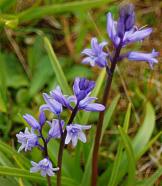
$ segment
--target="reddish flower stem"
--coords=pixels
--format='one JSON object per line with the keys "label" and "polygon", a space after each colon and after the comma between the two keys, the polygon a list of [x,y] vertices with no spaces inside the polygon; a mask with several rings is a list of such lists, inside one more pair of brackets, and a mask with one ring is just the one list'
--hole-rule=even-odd
{"label": "reddish flower stem", "polygon": [[[58,160],[58,164],[59,170],[57,174],[57,186],[61,186],[61,181],[62,165],[63,151],[64,149],[66,136],[67,134],[67,132],[66,127],[61,137],[60,146],[59,145]],[[78,104],[77,104],[73,111],[72,112],[72,113],[68,122],[67,125],[70,125],[73,121],[77,113],[78,109]]]}
{"label": "reddish flower stem", "polygon": [[[48,151],[47,143],[44,137],[43,138],[42,130],[41,128],[40,134],[44,145],[44,156],[45,158],[49,158]],[[50,176],[47,175],[46,178],[47,178],[47,182],[48,186],[51,186],[51,180]]]}
{"label": "reddish flower stem", "polygon": [[[101,111],[103,112],[100,112],[96,132],[94,145],[92,159],[92,171],[91,182],[91,186],[97,186],[98,167],[98,156],[100,141],[102,129],[104,118],[105,111]],[[115,68],[119,57],[122,46],[121,42],[118,47],[119,48],[116,48],[114,56],[111,62],[111,66],[109,70],[107,67],[107,77],[106,84],[102,100],[102,104],[106,107],[107,102],[109,95],[112,82],[112,80]]]}

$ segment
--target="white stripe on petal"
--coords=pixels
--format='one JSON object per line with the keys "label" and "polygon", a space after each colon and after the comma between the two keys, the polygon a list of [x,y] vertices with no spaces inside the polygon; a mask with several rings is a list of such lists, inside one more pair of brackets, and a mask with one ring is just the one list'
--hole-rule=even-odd
{"label": "white stripe on petal", "polygon": [[80,132],[78,138],[84,143],[86,143],[86,135],[82,132]]}
{"label": "white stripe on petal", "polygon": [[67,131],[66,139],[65,140],[65,144],[69,144],[71,140],[71,137],[69,133]]}

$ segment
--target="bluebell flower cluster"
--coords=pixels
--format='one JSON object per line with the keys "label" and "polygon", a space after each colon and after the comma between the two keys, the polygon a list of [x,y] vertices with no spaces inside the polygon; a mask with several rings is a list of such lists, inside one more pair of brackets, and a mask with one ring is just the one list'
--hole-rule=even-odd
{"label": "bluebell flower cluster", "polygon": [[[48,155],[48,148],[47,146],[50,140],[62,138],[62,136],[66,130],[65,144],[72,143],[72,147],[76,146],[79,140],[84,143],[87,141],[86,136],[83,131],[91,128],[91,125],[83,125],[72,123],[65,124],[64,120],[61,120],[61,113],[63,112],[63,108],[69,109],[73,113],[75,109],[76,114],[79,110],[90,111],[102,111],[106,108],[101,104],[92,102],[98,98],[89,96],[90,95],[95,86],[95,82],[82,78],[77,77],[74,82],[73,87],[73,91],[74,95],[68,96],[63,94],[60,87],[58,86],[48,94],[43,92],[43,96],[45,103],[44,105],[40,106],[40,112],[38,122],[31,114],[26,114],[23,116],[24,120],[28,123],[31,128],[26,127],[25,131],[20,133],[16,135],[18,141],[21,145],[18,150],[18,152],[24,149],[24,151],[32,150],[32,148],[37,147],[45,153],[44,159],[37,163],[31,161],[32,167],[29,172],[40,172],[42,176],[53,176],[55,171],[59,171],[59,167],[54,169]],[[55,115],[57,119],[52,119],[52,121],[47,121],[45,114],[46,109]],[[49,127],[46,139],[43,135],[43,128],[46,123]]]}
{"label": "bluebell flower cluster", "polygon": [[[121,48],[125,47],[129,44],[131,44],[139,41],[141,42],[152,33],[152,28],[143,28],[145,27],[138,28],[135,24],[135,17],[134,6],[131,4],[127,4],[129,5],[123,6],[120,10],[119,17],[118,21],[114,21],[112,14],[109,12],[107,15],[107,32],[111,41],[112,41],[114,48]],[[87,56],[83,59],[82,63],[87,64],[89,63],[92,67],[96,65],[102,68],[107,67],[108,67],[108,61],[109,59],[112,63],[112,57],[109,52],[104,52],[104,48],[107,44],[107,42],[102,42],[99,44],[96,38],[92,38],[91,43],[91,49],[84,49],[81,53]],[[152,66],[158,62],[156,58],[158,56],[158,52],[156,52],[153,49],[152,53],[145,53],[130,51],[126,54],[120,54],[119,59],[123,59],[123,56],[129,59],[129,60],[140,61],[147,61],[152,69],[154,67]]]}

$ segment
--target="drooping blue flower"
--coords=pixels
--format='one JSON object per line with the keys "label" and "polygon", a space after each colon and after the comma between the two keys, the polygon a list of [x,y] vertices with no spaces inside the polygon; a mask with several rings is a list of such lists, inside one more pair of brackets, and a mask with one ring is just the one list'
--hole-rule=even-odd
{"label": "drooping blue flower", "polygon": [[94,112],[99,112],[105,110],[105,106],[101,104],[97,103],[93,103],[93,101],[97,99],[96,97],[89,97],[89,95],[87,95],[84,99],[79,102],[78,110],[82,110]]}
{"label": "drooping blue flower", "polygon": [[39,115],[39,122],[42,127],[44,125],[46,121],[46,117],[43,111],[41,111]]}
{"label": "drooping blue flower", "polygon": [[62,111],[62,104],[61,104],[52,98],[52,97],[45,93],[43,93],[43,97],[46,103],[47,104],[45,104],[40,107],[40,111],[48,110],[52,112],[57,115],[61,115],[60,114]]}
{"label": "drooping blue flower", "polygon": [[139,28],[135,27],[130,30],[131,31],[125,32],[125,34],[123,40],[123,46],[124,46],[131,43],[139,41],[141,41],[151,34],[152,30],[152,28],[148,28],[144,29],[143,28],[137,29]]}
{"label": "drooping blue flower", "polygon": [[[47,121],[49,122],[48,123],[50,127],[49,133],[48,131],[49,138],[60,138],[61,137],[61,133],[59,132],[63,131],[64,122],[62,119],[59,124],[59,120],[57,119],[53,119],[52,122]],[[61,130],[60,128],[61,126]]]}
{"label": "drooping blue flower", "polygon": [[[119,43],[121,43],[122,47],[126,46],[127,44],[139,41],[141,41],[151,34],[152,30],[151,28],[147,28],[143,29],[143,28],[138,29],[134,24],[135,15],[134,14],[133,8],[123,8],[120,14],[120,16],[118,22],[114,21],[111,13],[108,13],[107,18],[107,31],[109,36],[113,43],[116,48],[118,47]],[[127,12],[131,11],[130,12],[130,13]]]}
{"label": "drooping blue flower", "polygon": [[54,172],[59,170],[59,168],[53,168],[51,161],[47,158],[44,158],[44,159],[40,161],[37,163],[33,161],[31,161],[32,166],[33,166],[30,170],[31,173],[39,172],[40,170],[41,176],[43,176],[45,177],[46,175],[51,176],[53,176],[55,173]]}
{"label": "drooping blue flower", "polygon": [[40,124],[33,116],[29,114],[25,114],[23,117],[26,121],[32,128],[36,130],[40,130],[41,128]]}
{"label": "drooping blue flower", "polygon": [[120,38],[117,34],[117,22],[113,20],[112,14],[110,13],[108,13],[107,16],[107,32],[109,36],[115,47],[119,47],[118,46],[120,42]]}
{"label": "drooping blue flower", "polygon": [[82,78],[76,77],[73,85],[73,91],[77,99],[77,103],[78,102],[82,100],[92,91],[95,86],[95,82],[94,81],[90,81],[85,78]]}
{"label": "drooping blue flower", "polygon": [[21,145],[18,150],[18,152],[19,152],[24,149],[25,151],[30,150],[34,147],[38,145],[38,138],[36,134],[35,134],[33,129],[31,127],[31,132],[29,132],[29,130],[26,126],[24,133],[20,131],[18,135],[17,133],[16,136],[18,140],[19,143],[21,143]]}
{"label": "drooping blue flower", "polygon": [[153,68],[153,65],[159,62],[158,61],[155,57],[157,57],[159,53],[160,52],[157,52],[153,49],[151,53],[134,52],[129,52],[127,57],[129,60],[140,61],[144,61],[148,62],[151,68]]}
{"label": "drooping blue flower", "polygon": [[82,52],[82,54],[86,55],[89,57],[85,57],[82,62],[82,63],[87,64],[91,64],[89,65],[93,66],[97,65],[102,68],[107,66],[107,62],[106,58],[108,55],[108,53],[104,52],[103,49],[107,44],[107,42],[103,41],[105,42],[98,43],[98,42],[97,38],[92,38],[91,41],[91,49],[87,48],[89,49],[84,49]]}
{"label": "drooping blue flower", "polygon": [[63,95],[60,87],[58,86],[57,85],[56,89],[52,90],[50,93],[51,97],[55,100],[61,104],[65,107],[71,110],[73,110],[72,106],[70,104],[71,102],[75,102],[75,100],[74,96],[71,96]]}
{"label": "drooping blue flower", "polygon": [[67,134],[65,141],[65,144],[69,144],[71,140],[72,144],[72,145],[74,148],[77,144],[78,140],[83,141],[81,142],[86,143],[86,136],[83,131],[83,130],[87,130],[91,128],[91,126],[89,125],[82,125],[76,124],[73,124],[66,126]]}

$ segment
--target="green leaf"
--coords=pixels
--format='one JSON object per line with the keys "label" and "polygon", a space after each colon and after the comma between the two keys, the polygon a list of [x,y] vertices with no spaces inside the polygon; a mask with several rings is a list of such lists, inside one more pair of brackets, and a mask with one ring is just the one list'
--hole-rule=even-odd
{"label": "green leaf", "polygon": [[[154,110],[152,106],[148,101],[146,104],[146,108],[145,117],[143,123],[139,129],[136,136],[135,137],[132,142],[133,150],[135,155],[135,159],[137,160],[145,153],[147,149],[145,149],[146,145],[148,144],[150,139],[153,132],[153,130],[155,126],[155,114]],[[127,161],[126,156],[124,156],[121,162],[120,169],[121,170],[118,175],[118,184],[122,179],[125,174],[126,174],[127,170],[126,168],[128,164]],[[143,150],[144,149],[146,150]],[[142,152],[144,153],[141,153]]]}
{"label": "green leaf", "polygon": [[91,69],[86,67],[87,66],[80,65],[76,64],[78,65],[73,65],[69,68],[68,68],[66,72],[66,76],[68,81],[72,81],[76,78],[74,77],[81,77],[92,78],[94,74],[93,73]]}
{"label": "green leaf", "polygon": [[4,155],[4,153],[0,152],[0,164],[6,166],[13,166],[11,162],[7,157],[8,156]]}
{"label": "green leaf", "polygon": [[5,9],[5,11],[9,9],[10,7],[11,9],[11,5],[12,7],[15,3],[16,5],[16,0],[11,0],[13,1],[9,0],[1,0],[0,3],[0,7],[1,11],[4,11]]}
{"label": "green leaf", "polygon": [[0,72],[0,112],[7,112],[7,88],[5,74],[4,70],[5,68],[4,59],[4,55],[0,55],[0,67],[1,65]]}
{"label": "green leaf", "polygon": [[128,131],[130,119],[131,111],[131,103],[129,103],[125,117],[123,127],[125,133],[129,132]]}
{"label": "green leaf", "polygon": [[152,106],[149,102],[147,102],[146,107],[146,116],[143,123],[138,131],[138,132],[134,139],[133,140],[133,147],[134,151],[136,154],[137,157],[139,153],[145,146],[146,146],[149,141],[149,139],[150,139],[154,129],[155,125],[155,112]]}
{"label": "green leaf", "polygon": [[18,153],[8,145],[1,141],[0,142],[0,151],[4,152],[6,156],[8,156],[14,158],[16,162],[20,167],[24,167],[28,168],[30,167],[30,163],[28,159],[23,156],[23,155]]}
{"label": "green leaf", "polygon": [[7,105],[3,92],[4,92],[1,88],[0,86],[0,112],[7,112]]}
{"label": "green leaf", "polygon": [[112,2],[112,0],[96,0],[90,1],[86,0],[88,1],[78,1],[65,3],[59,4],[55,4],[47,6],[32,8],[26,10],[18,14],[17,16],[19,19],[20,24],[22,22],[23,22],[38,18],[44,17],[46,15],[50,15],[67,12],[75,12],[80,10],[84,10],[92,8],[99,7],[100,5],[104,5],[104,4]]}
{"label": "green leaf", "polygon": [[133,149],[131,142],[129,138],[122,128],[119,125],[118,130],[119,128],[119,132],[121,136],[122,141],[126,151],[128,164],[128,177],[126,182],[126,186],[129,186],[134,184],[135,177],[136,165],[135,157]]}
{"label": "green leaf", "polygon": [[51,76],[53,75],[53,71],[51,67],[51,64],[49,60],[48,56],[43,56],[39,61],[39,63],[38,63],[36,68],[34,72],[34,75],[32,79],[31,84],[29,91],[29,93],[31,97],[35,95],[36,93],[42,89],[45,84],[49,81]]}
{"label": "green leaf", "polygon": [[[40,174],[32,173],[29,172],[29,170],[27,170],[16,168],[6,167],[0,166],[0,175],[4,175],[16,177],[21,177],[31,180],[31,181],[34,180],[38,182],[47,182],[45,177],[40,176]],[[74,186],[77,184],[74,181],[68,178],[64,177],[62,177],[62,185],[65,186]],[[56,184],[56,178],[54,175],[51,180],[53,184]]]}
{"label": "green leaf", "polygon": [[57,58],[55,54],[53,49],[52,48],[51,44],[48,38],[46,37],[44,37],[44,44],[50,60],[51,62],[52,67],[55,74],[58,82],[60,86],[64,93],[69,95],[71,94],[71,90],[69,86],[63,71]]}
{"label": "green leaf", "polygon": [[28,85],[28,81],[27,77],[26,77],[21,65],[20,64],[16,57],[12,53],[8,53],[4,52],[0,54],[0,66],[3,67],[3,78],[5,79],[6,85],[7,87],[11,87],[16,89],[22,86],[26,86]]}
{"label": "green leaf", "polygon": [[108,127],[109,124],[112,116],[114,112],[120,97],[120,95],[117,95],[113,100],[111,103],[111,104],[108,108],[105,114],[103,124],[101,136],[101,142],[104,134],[104,133]]}
{"label": "green leaf", "polygon": [[[120,171],[119,167],[120,169],[120,163],[123,157],[123,151],[122,153],[123,147],[123,145],[121,141],[120,141],[117,152],[116,157],[114,161],[114,162],[111,175],[108,185],[109,186],[116,186],[117,184],[117,176],[119,171]],[[131,104],[129,104],[128,107],[125,117],[124,123],[123,126],[124,132],[127,133],[128,128],[129,124],[131,109]]]}
{"label": "green leaf", "polygon": [[[92,155],[94,142],[94,138],[93,141],[93,142],[89,152],[89,157],[88,155],[87,161],[84,172],[81,183],[81,185],[89,185],[91,176],[91,167]],[[108,126],[110,122],[110,120],[114,111],[120,96],[118,94],[113,100],[111,104],[105,114],[103,126],[103,130],[101,135],[101,139],[102,139],[104,132]]]}
{"label": "green leaf", "polygon": [[1,175],[0,180],[0,186],[18,186],[18,182],[14,179],[11,177],[6,177],[5,175],[4,179]]}

